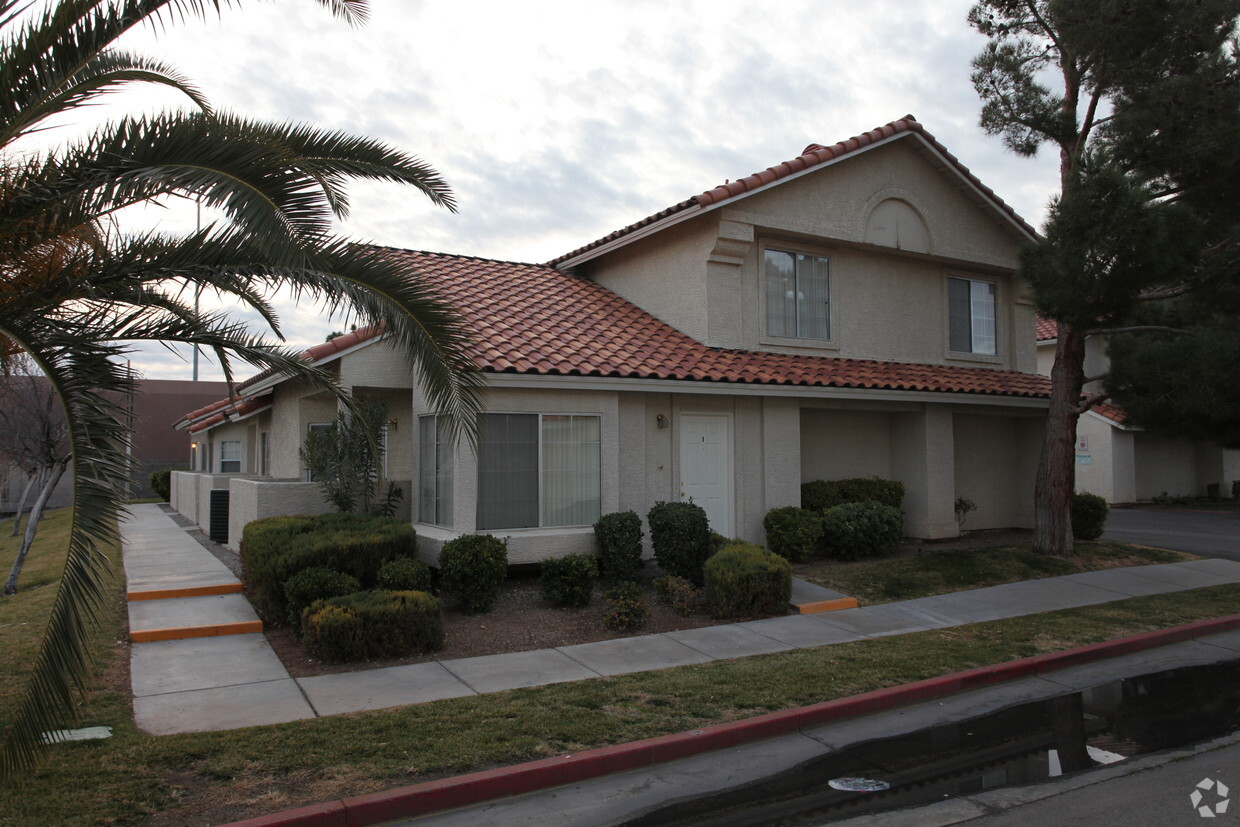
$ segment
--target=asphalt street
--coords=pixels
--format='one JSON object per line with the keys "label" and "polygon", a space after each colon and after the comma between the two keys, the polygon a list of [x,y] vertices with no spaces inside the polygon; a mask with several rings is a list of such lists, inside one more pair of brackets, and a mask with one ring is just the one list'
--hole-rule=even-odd
{"label": "asphalt street", "polygon": [[1114,508],[1110,511],[1103,539],[1126,542],[1240,561],[1240,513],[1142,508]]}

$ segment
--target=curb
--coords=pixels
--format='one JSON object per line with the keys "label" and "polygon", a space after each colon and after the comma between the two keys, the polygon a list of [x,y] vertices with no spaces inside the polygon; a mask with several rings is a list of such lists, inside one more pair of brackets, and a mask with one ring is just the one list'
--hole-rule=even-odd
{"label": "curb", "polygon": [[987,666],[818,704],[694,730],[459,776],[286,811],[233,823],[226,827],[360,827],[403,818],[410,818],[503,797],[584,781],[613,773],[645,767],[753,741],[796,732],[802,728],[864,715],[1031,675],[1050,672],[1096,660],[1151,649],[1240,628],[1240,613],[1043,655]]}

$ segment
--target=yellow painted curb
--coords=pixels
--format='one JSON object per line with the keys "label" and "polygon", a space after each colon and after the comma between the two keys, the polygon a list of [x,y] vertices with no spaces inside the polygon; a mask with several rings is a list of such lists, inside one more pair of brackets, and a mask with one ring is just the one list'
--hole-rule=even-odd
{"label": "yellow painted curb", "polygon": [[856,598],[849,597],[823,601],[801,604],[797,604],[795,607],[800,614],[805,614],[826,612],[854,608],[858,607],[858,602]]}
{"label": "yellow painted curb", "polygon": [[179,588],[154,590],[134,591],[128,592],[127,597],[129,602],[184,597],[209,596],[227,594],[240,593],[244,590],[240,582],[235,583]]}
{"label": "yellow painted curb", "polygon": [[137,643],[219,636],[262,632],[262,622],[258,620],[184,627],[170,627],[131,631],[131,641]]}

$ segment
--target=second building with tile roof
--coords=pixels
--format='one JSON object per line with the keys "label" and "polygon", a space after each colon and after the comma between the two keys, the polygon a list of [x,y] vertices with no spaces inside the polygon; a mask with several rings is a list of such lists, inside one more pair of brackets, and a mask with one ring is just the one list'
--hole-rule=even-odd
{"label": "second building with tile roof", "polygon": [[[428,558],[451,537],[480,530],[507,537],[513,563],[593,548],[592,523],[603,513],[631,510],[644,515],[655,502],[691,498],[706,509],[715,531],[763,543],[762,518],[772,507],[798,504],[803,481],[876,475],[905,483],[905,534],[930,540],[958,534],[954,503],[961,496],[977,503],[969,528],[1031,526],[1032,490],[1049,385],[1036,371],[1035,316],[1024,285],[1015,276],[1018,248],[1033,236],[1032,229],[910,116],[833,146],[812,144],[790,161],[704,192],[543,265],[393,249],[465,317],[475,334],[474,357],[489,384],[480,450],[446,444],[410,370],[378,331],[360,331],[307,352],[308,360],[338,371],[342,384],[389,402],[389,476],[408,483],[408,512]],[[327,396],[266,375],[240,386],[240,398],[187,416],[181,423],[202,444],[203,474],[179,482],[188,508],[202,512],[200,490],[230,490],[230,543],[236,543],[242,521],[288,507],[288,496],[262,506],[260,490],[306,493],[296,452],[308,428],[330,420],[335,408]],[[220,434],[240,446],[241,464],[220,468]]]}

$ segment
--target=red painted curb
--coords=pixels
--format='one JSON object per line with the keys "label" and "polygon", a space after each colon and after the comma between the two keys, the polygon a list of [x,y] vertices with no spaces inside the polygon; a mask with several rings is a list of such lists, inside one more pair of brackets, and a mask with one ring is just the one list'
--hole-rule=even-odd
{"label": "red painted curb", "polygon": [[234,823],[226,827],[363,827],[401,818],[408,818],[512,795],[569,784],[793,732],[837,720],[851,718],[1019,678],[1224,632],[1240,628],[1240,614],[1135,635],[1130,637],[963,671],[855,696],[685,732],[414,785]]}

